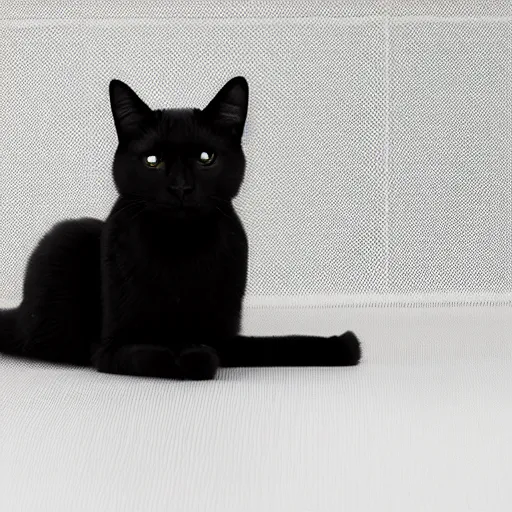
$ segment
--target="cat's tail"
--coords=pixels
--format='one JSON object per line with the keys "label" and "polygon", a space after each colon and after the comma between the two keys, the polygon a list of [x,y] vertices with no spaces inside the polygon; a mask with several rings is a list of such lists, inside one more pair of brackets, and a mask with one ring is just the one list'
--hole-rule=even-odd
{"label": "cat's tail", "polygon": [[18,309],[10,309],[8,310],[0,310],[0,352],[7,354],[14,355],[22,354],[22,345],[17,334],[17,319]]}
{"label": "cat's tail", "polygon": [[222,367],[261,367],[284,366],[356,366],[361,360],[361,348],[359,340],[350,330],[341,335],[329,337],[305,336],[261,337],[253,337],[239,336],[226,342],[221,343],[217,348]]}

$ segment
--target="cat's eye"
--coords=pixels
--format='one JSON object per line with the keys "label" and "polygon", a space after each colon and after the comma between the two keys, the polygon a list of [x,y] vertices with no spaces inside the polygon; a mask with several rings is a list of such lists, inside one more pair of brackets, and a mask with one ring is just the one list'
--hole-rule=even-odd
{"label": "cat's eye", "polygon": [[152,167],[157,167],[161,161],[161,160],[158,156],[154,155],[147,155],[144,159],[145,162],[147,166]]}
{"label": "cat's eye", "polygon": [[212,164],[215,159],[215,155],[213,152],[209,151],[201,151],[198,157],[198,161],[203,165],[208,165]]}

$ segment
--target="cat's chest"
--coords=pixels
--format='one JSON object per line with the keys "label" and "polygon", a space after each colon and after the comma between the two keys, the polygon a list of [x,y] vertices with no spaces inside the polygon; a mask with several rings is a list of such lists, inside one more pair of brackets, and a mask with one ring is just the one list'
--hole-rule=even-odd
{"label": "cat's chest", "polygon": [[[200,290],[206,293],[219,287],[227,280],[231,280],[245,271],[243,248],[244,240],[239,239],[245,235],[225,226],[214,226],[209,229],[180,229],[173,226],[164,226],[154,223],[142,221],[136,224],[115,226],[110,235],[108,252],[123,280],[130,280],[140,288],[163,289],[175,292],[182,296],[187,290]],[[243,263],[237,267],[234,262]]]}

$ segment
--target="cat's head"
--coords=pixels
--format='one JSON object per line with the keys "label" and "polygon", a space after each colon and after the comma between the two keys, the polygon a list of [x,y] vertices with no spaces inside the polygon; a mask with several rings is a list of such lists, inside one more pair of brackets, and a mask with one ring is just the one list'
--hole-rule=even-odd
{"label": "cat's head", "polygon": [[123,82],[114,79],[110,84],[110,100],[119,142],[113,165],[114,182],[121,196],[144,201],[149,207],[161,209],[176,214],[181,217],[201,215],[213,212],[236,196],[243,179],[246,160],[240,143],[247,113],[248,101],[248,86],[245,78],[237,77],[229,81],[203,110],[189,109],[152,110]]}

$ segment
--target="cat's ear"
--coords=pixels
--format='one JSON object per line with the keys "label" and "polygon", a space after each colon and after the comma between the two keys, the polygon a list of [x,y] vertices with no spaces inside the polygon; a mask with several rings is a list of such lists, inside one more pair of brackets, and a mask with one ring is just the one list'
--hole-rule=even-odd
{"label": "cat's ear", "polygon": [[237,137],[241,137],[246,119],[248,106],[248,95],[249,93],[247,81],[242,77],[236,77],[227,82],[203,111],[207,118],[216,125],[227,130]]}
{"label": "cat's ear", "polygon": [[119,139],[128,138],[136,135],[142,124],[152,117],[153,112],[136,94],[128,85],[118,80],[111,80],[109,88],[111,108],[115,124]]}

